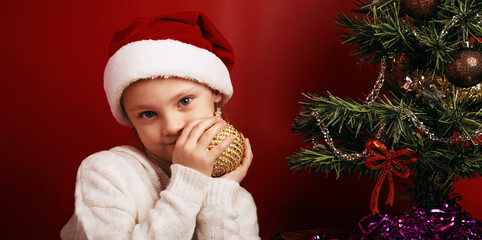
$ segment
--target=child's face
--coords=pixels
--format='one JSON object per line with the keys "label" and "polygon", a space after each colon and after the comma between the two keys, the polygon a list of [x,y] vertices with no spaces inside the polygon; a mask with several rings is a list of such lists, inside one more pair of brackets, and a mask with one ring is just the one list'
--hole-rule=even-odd
{"label": "child's face", "polygon": [[214,116],[214,105],[222,100],[222,94],[217,94],[209,88],[196,82],[179,78],[169,78],[167,79],[148,79],[135,82],[124,91],[122,101],[125,110],[139,137],[150,156],[159,160],[172,161],[172,153],[177,139],[186,124],[191,121]]}

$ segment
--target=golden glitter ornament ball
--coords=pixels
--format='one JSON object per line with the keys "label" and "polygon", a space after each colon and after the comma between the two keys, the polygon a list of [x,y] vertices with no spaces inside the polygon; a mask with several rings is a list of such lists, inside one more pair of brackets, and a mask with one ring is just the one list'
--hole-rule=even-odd
{"label": "golden glitter ornament ball", "polygon": [[234,135],[234,140],[216,160],[215,160],[212,173],[212,177],[220,177],[223,175],[232,171],[241,164],[241,162],[244,157],[244,138],[242,134],[238,131],[231,125],[227,123],[226,127],[216,134],[208,148],[210,150],[214,147],[220,143],[230,134]]}

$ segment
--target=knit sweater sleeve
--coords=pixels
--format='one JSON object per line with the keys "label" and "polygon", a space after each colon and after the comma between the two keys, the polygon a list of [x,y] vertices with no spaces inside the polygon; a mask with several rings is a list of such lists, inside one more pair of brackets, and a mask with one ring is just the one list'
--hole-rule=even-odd
{"label": "knit sweater sleeve", "polygon": [[197,219],[196,233],[199,239],[259,239],[259,229],[257,219],[257,215],[255,203],[250,193],[243,188],[236,182],[219,178],[214,179],[210,189],[204,201]]}
{"label": "knit sweater sleeve", "polygon": [[149,210],[146,219],[139,223],[138,210],[139,204],[134,196],[143,186],[143,181],[139,179],[139,173],[127,164],[123,164],[115,155],[105,152],[101,154],[96,154],[84,160],[79,169],[77,178],[74,215],[71,220],[70,226],[61,233],[63,239],[191,239],[195,228],[196,218],[206,194],[210,187],[211,179],[194,170],[176,164],[171,167],[172,173],[171,181],[165,190],[160,193],[160,197],[153,208]]}

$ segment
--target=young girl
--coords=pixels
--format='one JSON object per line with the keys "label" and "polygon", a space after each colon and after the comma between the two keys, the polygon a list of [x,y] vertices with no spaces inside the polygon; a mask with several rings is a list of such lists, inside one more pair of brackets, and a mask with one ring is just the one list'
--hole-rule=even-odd
{"label": "young girl", "polygon": [[230,136],[209,151],[208,147],[214,136],[227,124],[213,113],[227,101],[233,93],[229,72],[234,60],[231,46],[204,15],[198,12],[180,12],[135,19],[126,29],[115,33],[109,49],[109,58],[104,75],[104,88],[113,114],[117,121],[126,126],[134,127],[143,147],[123,146],[93,154],[84,160],[78,170],[75,194],[75,208],[73,216],[60,232],[63,239],[259,239],[256,206],[250,194],[238,184],[245,178],[253,157],[249,141],[245,140],[245,156],[239,168],[219,178],[211,178],[214,161],[234,139]]}

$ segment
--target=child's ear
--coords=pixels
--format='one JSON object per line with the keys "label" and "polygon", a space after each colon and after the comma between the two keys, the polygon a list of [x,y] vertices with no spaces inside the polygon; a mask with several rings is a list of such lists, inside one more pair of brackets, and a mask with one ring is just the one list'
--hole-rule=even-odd
{"label": "child's ear", "polygon": [[212,93],[214,93],[214,102],[216,103],[220,103],[223,97],[223,95],[217,90],[216,90]]}

